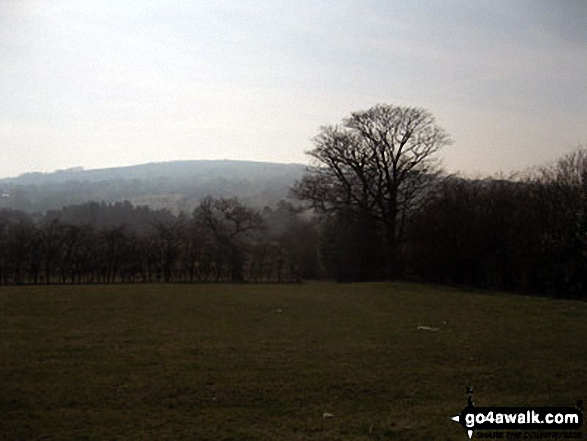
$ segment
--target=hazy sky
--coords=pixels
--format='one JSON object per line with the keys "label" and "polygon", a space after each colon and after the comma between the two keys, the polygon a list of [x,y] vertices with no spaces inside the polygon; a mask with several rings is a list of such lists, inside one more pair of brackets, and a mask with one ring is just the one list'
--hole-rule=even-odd
{"label": "hazy sky", "polygon": [[429,108],[456,142],[442,152],[446,169],[482,173],[507,172],[550,161],[581,144],[587,145],[587,0],[401,1],[298,1],[36,0],[0,0],[0,177],[79,166],[94,168],[183,159],[232,159],[308,163],[306,154],[320,126],[338,122],[352,111],[365,109],[379,102]]}

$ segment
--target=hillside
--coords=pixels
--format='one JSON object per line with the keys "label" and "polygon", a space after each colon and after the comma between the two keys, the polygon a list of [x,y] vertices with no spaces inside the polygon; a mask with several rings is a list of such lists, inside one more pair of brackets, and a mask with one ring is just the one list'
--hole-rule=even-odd
{"label": "hillside", "polygon": [[154,208],[167,208],[175,212],[183,211],[190,212],[207,194],[219,197],[237,197],[247,204],[258,208],[268,205],[273,205],[282,199],[287,199],[290,187],[305,171],[305,165],[225,160],[194,160],[153,163],[124,167],[87,170],[77,168],[47,173],[29,173],[13,178],[0,179],[0,208],[9,208],[32,212],[44,212],[49,209],[58,209],[67,205],[84,203],[90,200],[112,202],[127,200],[137,205],[148,205]]}

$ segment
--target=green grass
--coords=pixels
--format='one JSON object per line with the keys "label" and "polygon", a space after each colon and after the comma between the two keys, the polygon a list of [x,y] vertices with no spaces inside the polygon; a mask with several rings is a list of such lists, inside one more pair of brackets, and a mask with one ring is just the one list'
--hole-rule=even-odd
{"label": "green grass", "polygon": [[[465,386],[474,385],[477,406],[569,406],[587,397],[587,303],[499,294],[473,293],[442,287],[405,284],[348,284],[312,283],[301,285],[143,285],[0,287],[0,439],[80,439],[311,440],[463,440],[464,429],[449,419],[465,406]],[[441,328],[436,332],[417,330],[419,324]],[[323,418],[323,412],[335,414],[333,418]]]}

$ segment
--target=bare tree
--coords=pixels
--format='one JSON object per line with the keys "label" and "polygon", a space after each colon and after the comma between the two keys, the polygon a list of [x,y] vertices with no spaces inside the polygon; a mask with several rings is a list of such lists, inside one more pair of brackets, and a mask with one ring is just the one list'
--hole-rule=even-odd
{"label": "bare tree", "polygon": [[9,224],[7,230],[8,269],[12,275],[13,284],[21,284],[25,283],[25,277],[27,272],[30,268],[31,258],[31,249],[36,245],[37,231],[34,225],[30,220],[24,219]]}
{"label": "bare tree", "polygon": [[171,282],[176,270],[176,263],[181,253],[182,243],[181,231],[182,231],[184,221],[183,219],[179,219],[171,223],[159,222],[155,225],[156,229],[156,243],[158,248],[160,263],[163,272],[164,282]]}
{"label": "bare tree", "polygon": [[544,224],[544,231],[540,238],[543,251],[551,264],[549,268],[553,273],[550,277],[553,281],[553,285],[558,292],[566,295],[584,297],[587,291],[587,150],[584,146],[564,156],[551,166],[542,168],[535,182],[535,197],[537,201],[537,209]]}
{"label": "bare tree", "polygon": [[45,221],[40,230],[41,238],[41,247],[44,257],[44,277],[46,283],[51,283],[51,277],[61,255],[65,238],[65,232],[67,227],[61,224],[58,219],[54,219]]}
{"label": "bare tree", "polygon": [[211,233],[217,250],[216,255],[217,279],[219,279],[224,259],[228,264],[229,277],[231,281],[239,282],[244,279],[243,270],[245,255],[246,241],[266,228],[265,223],[261,215],[256,211],[242,204],[235,198],[230,199],[206,197],[195,210],[193,215],[195,222]]}
{"label": "bare tree", "polygon": [[435,120],[431,113],[425,109],[387,105],[377,105],[367,110],[355,112],[340,125],[323,127],[314,140],[315,148],[307,153],[317,161],[317,167],[310,169],[300,182],[295,184],[294,193],[301,199],[311,201],[312,207],[325,212],[335,212],[350,207],[369,216],[384,227],[386,248],[388,279],[395,279],[401,275],[399,247],[407,214],[424,194],[423,190],[433,177],[436,162],[433,154],[452,141],[447,133],[435,124]]}
{"label": "bare tree", "polygon": [[124,226],[105,228],[99,232],[100,245],[102,246],[102,263],[104,275],[106,283],[115,283],[118,269],[121,263],[121,251],[125,245],[126,237]]}

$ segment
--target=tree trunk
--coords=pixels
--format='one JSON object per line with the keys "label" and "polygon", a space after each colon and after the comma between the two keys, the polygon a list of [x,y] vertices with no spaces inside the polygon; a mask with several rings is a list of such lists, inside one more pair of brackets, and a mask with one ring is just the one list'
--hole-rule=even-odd
{"label": "tree trunk", "polygon": [[399,264],[398,244],[397,235],[397,227],[396,223],[397,217],[397,207],[392,207],[385,225],[386,239],[386,276],[388,281],[394,281],[399,279],[401,275]]}

